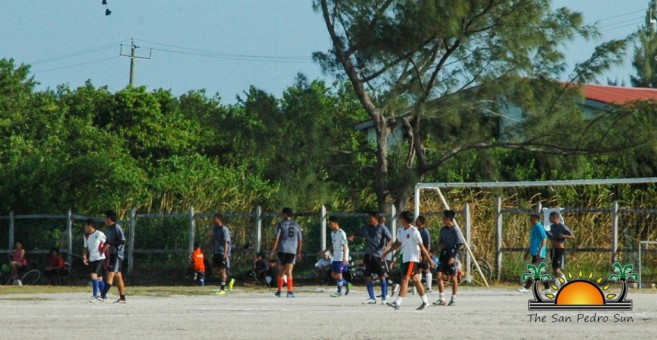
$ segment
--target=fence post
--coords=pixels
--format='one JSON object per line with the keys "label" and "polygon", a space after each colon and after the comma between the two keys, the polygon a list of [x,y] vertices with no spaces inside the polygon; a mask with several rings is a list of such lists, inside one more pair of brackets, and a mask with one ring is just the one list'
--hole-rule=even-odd
{"label": "fence post", "polygon": [[397,213],[396,208],[394,204],[392,204],[391,207],[391,230],[393,241],[396,241],[396,237],[397,231],[396,233],[397,225],[397,221],[396,223],[397,217]]}
{"label": "fence post", "polygon": [[536,213],[540,215],[541,215],[542,209],[542,202],[540,201],[538,201],[536,207]]}
{"label": "fence post", "polygon": [[260,252],[261,251],[262,233],[262,211],[261,206],[258,205],[256,208],[256,244],[255,246],[256,254]]}
{"label": "fence post", "polygon": [[15,219],[14,212],[13,210],[9,212],[9,220],[8,245],[8,250],[10,253],[14,246],[15,230]]}
{"label": "fence post", "polygon": [[619,205],[617,201],[614,201],[612,207],[612,252],[611,259],[612,263],[616,262],[618,249],[618,233],[619,211]]}
{"label": "fence post", "polygon": [[67,261],[70,265],[72,264],[73,256],[72,251],[73,253],[73,240],[72,223],[73,225],[72,216],[72,211],[70,208],[67,212]]}
{"label": "fence post", "polygon": [[497,276],[497,280],[500,281],[502,274],[502,232],[503,228],[502,205],[502,200],[501,196],[497,196],[495,201],[496,217],[496,260]]}
{"label": "fence post", "polygon": [[194,250],[195,236],[196,227],[195,222],[195,212],[193,206],[190,206],[189,211],[189,217],[190,221],[189,228],[189,253],[190,259]]}
{"label": "fence post", "polygon": [[321,251],[324,251],[326,248],[326,239],[327,219],[327,211],[325,205],[322,205],[321,208],[321,233],[320,231],[321,237]]}
{"label": "fence post", "polygon": [[136,220],[136,211],[135,209],[131,209],[130,214],[130,226],[128,244],[128,273],[132,272],[133,265],[134,243],[135,236]]}
{"label": "fence post", "polygon": [[[469,202],[464,204],[465,230],[465,235],[467,246],[471,245],[471,218]],[[466,282],[471,283],[472,281],[473,275],[470,271],[471,265],[471,257],[470,252],[466,251],[466,272],[467,270]]]}

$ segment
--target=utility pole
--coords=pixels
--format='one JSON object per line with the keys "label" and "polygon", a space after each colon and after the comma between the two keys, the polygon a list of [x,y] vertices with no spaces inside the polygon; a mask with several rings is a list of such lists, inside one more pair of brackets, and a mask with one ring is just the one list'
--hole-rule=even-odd
{"label": "utility pole", "polygon": [[150,60],[152,56],[152,50],[150,50],[148,57],[141,57],[136,55],[136,51],[138,47],[134,44],[134,39],[131,39],[131,51],[129,55],[123,53],[123,46],[121,43],[121,49],[120,56],[129,57],[130,59],[130,69],[129,82],[128,86],[133,88],[134,82],[134,76],[136,61],[136,59]]}

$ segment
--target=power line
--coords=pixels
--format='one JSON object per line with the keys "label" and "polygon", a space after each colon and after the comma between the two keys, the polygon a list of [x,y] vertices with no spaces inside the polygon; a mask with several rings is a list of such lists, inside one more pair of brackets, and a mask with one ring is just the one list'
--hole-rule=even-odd
{"label": "power line", "polygon": [[640,9],[634,11],[628,12],[621,14],[611,16],[602,18],[597,20],[593,22],[593,24],[598,23],[602,21],[606,21],[606,20],[619,18],[631,15],[637,13],[641,12],[645,12],[645,10],[644,9]]}
{"label": "power line", "polygon": [[78,51],[58,56],[42,59],[27,63],[33,65],[58,61],[95,53],[104,50],[117,47],[126,40],[124,40],[104,45],[88,49]]}
{"label": "power line", "polygon": [[145,40],[139,39],[137,40],[154,45],[166,47],[164,48],[152,47],[153,50],[162,52],[196,56],[219,59],[245,61],[284,63],[313,63],[312,58],[303,56],[282,56],[262,55],[240,54],[230,53],[185,47]]}
{"label": "power line", "polygon": [[35,73],[41,73],[59,70],[77,67],[91,64],[98,63],[110,60],[119,58],[118,54],[117,56],[114,56],[96,60],[87,62],[80,63],[76,64],[53,68],[40,70],[32,71]]}

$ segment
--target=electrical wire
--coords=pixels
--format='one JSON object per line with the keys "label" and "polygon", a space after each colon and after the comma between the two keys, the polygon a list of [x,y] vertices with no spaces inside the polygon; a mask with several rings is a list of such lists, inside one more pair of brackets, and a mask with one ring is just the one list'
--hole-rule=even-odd
{"label": "electrical wire", "polygon": [[27,63],[33,65],[44,63],[54,62],[77,57],[94,53],[108,49],[118,47],[122,42],[126,42],[124,40],[104,45],[88,49],[78,51],[58,56],[42,59]]}
{"label": "electrical wire", "polygon": [[32,71],[36,74],[37,73],[42,73],[59,70],[77,67],[91,64],[98,63],[110,60],[119,58],[118,54],[117,56],[114,56],[96,60],[70,65],[39,70]]}

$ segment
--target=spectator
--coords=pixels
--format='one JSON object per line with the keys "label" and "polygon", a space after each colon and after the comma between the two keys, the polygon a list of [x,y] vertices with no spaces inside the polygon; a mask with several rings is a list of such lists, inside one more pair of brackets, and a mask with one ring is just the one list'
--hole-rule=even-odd
{"label": "spectator", "polygon": [[61,283],[61,277],[65,274],[66,270],[66,266],[64,260],[60,254],[58,249],[55,247],[50,250],[48,260],[48,265],[44,269],[44,273],[47,278],[50,285],[56,285]]}
{"label": "spectator", "polygon": [[322,253],[322,257],[316,262],[314,268],[316,281],[320,283],[324,283],[328,282],[328,278],[330,277],[331,263],[332,265],[331,251],[326,250]]}
{"label": "spectator", "polygon": [[256,256],[256,258],[253,264],[253,273],[256,283],[259,283],[266,279],[265,278],[268,270],[268,266],[266,262],[265,261],[265,257],[263,253],[259,252]]}
{"label": "spectator", "polygon": [[194,242],[194,250],[192,254],[191,261],[191,269],[193,272],[193,280],[199,284],[200,286],[204,286],[205,282],[205,272],[206,272],[204,255],[199,242]]}
{"label": "spectator", "polygon": [[23,243],[20,241],[16,241],[14,249],[11,254],[11,258],[10,265],[12,272],[12,280],[16,280],[19,285],[23,285],[19,278],[20,277],[20,273],[23,269],[27,267],[27,260],[25,256],[25,251]]}
{"label": "spectator", "polygon": [[269,266],[266,272],[265,281],[270,288],[271,286],[271,282],[276,278],[278,278],[278,265],[276,260],[274,259],[270,259],[269,264]]}

